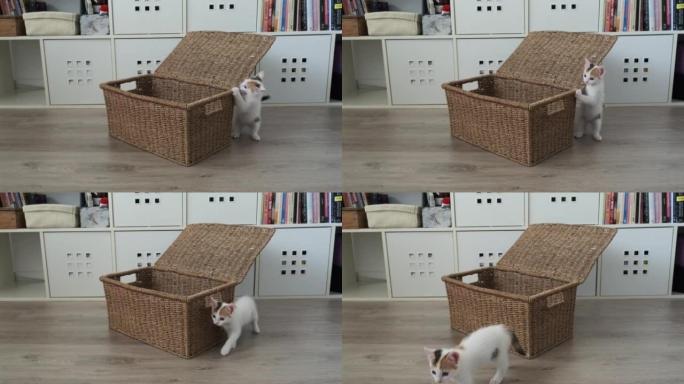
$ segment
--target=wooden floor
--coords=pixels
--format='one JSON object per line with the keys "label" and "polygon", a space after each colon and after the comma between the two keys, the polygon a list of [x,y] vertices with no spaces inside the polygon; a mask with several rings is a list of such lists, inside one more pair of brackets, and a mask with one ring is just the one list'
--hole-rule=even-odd
{"label": "wooden floor", "polygon": [[274,384],[341,383],[341,300],[259,300],[262,334],[244,333],[236,350],[224,359],[216,348],[190,360],[183,359],[138,342],[108,329],[105,302],[64,302],[0,303],[0,383],[64,384],[119,383],[198,383],[204,384],[233,383]]}
{"label": "wooden floor", "polygon": [[[531,361],[517,356],[511,357],[511,367],[504,383],[565,384],[595,383],[608,384],[666,384],[682,382],[682,358],[684,354],[684,300],[649,299],[645,300],[579,300],[576,309],[575,338]],[[450,330],[447,305],[446,301],[433,302],[343,302],[343,384],[383,383],[400,384],[430,383],[430,379],[422,346],[434,347],[456,345],[462,336]],[[476,384],[487,384],[494,371],[493,366],[477,371]]]}
{"label": "wooden floor", "polygon": [[426,190],[487,191],[632,191],[666,191],[681,189],[682,165],[684,161],[684,108],[674,107],[611,107],[606,110],[602,143],[595,143],[588,135],[576,142],[573,147],[534,167],[525,167],[450,137],[448,114],[447,109],[343,109],[343,191],[407,191]]}
{"label": "wooden floor", "polygon": [[263,113],[262,142],[256,143],[245,136],[229,148],[192,167],[186,168],[135,148],[108,136],[105,112],[104,108],[86,109],[18,109],[0,110],[0,189],[18,191],[70,191],[77,189],[112,191],[164,191],[179,190],[205,191],[228,190],[235,192],[246,191],[288,191],[297,190],[318,191],[339,190],[341,185],[341,107],[266,107]]}

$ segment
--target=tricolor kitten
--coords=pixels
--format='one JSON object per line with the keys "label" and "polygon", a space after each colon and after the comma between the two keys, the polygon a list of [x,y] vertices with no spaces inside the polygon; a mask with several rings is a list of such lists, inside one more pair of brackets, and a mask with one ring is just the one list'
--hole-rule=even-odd
{"label": "tricolor kitten", "polygon": [[494,377],[490,380],[490,384],[500,384],[504,378],[509,366],[508,359],[508,351],[512,345],[519,353],[525,354],[515,336],[505,325],[495,325],[482,328],[465,337],[457,347],[448,349],[436,349],[424,348],[428,359],[431,375],[435,384],[447,379],[454,380],[460,384],[474,384],[473,375],[480,366],[493,361],[498,367]]}
{"label": "tricolor kitten", "polygon": [[257,334],[261,332],[258,323],[258,314],[255,301],[250,297],[246,296],[242,296],[233,303],[226,303],[217,301],[212,297],[211,299],[213,323],[218,326],[222,326],[226,331],[228,338],[221,350],[221,354],[225,356],[229,354],[231,350],[236,348],[237,342],[241,335],[243,326],[251,323],[253,326],[253,332]]}
{"label": "tricolor kitten", "polygon": [[232,88],[235,106],[233,115],[232,130],[232,136],[235,140],[240,138],[242,130],[247,128],[251,128],[251,136],[253,140],[257,141],[261,140],[259,133],[261,126],[261,111],[262,101],[266,100],[270,97],[264,94],[266,90],[263,84],[264,72],[262,71],[255,76],[244,80],[239,87]]}
{"label": "tricolor kitten", "polygon": [[584,88],[576,91],[576,95],[575,132],[574,134],[576,138],[581,138],[584,134],[586,128],[590,126],[593,130],[593,139],[600,142],[602,139],[601,133],[603,108],[605,95],[604,90],[604,84],[605,70],[603,66],[593,64],[590,60],[585,59],[585,63],[583,76]]}

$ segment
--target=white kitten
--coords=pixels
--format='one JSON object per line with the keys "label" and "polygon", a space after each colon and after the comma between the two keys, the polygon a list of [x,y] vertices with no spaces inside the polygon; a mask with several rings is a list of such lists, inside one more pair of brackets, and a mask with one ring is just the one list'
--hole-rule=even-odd
{"label": "white kitten", "polygon": [[225,303],[216,301],[213,297],[211,298],[213,323],[218,326],[222,326],[226,331],[228,338],[221,350],[221,354],[225,356],[229,354],[231,350],[236,348],[237,342],[241,335],[243,326],[252,323],[254,333],[260,333],[260,329],[258,323],[258,314],[255,301],[250,297],[246,296],[242,296],[233,303]]}
{"label": "white kitten", "polygon": [[436,349],[424,348],[428,359],[431,376],[436,384],[448,379],[453,380],[460,384],[474,384],[473,375],[478,368],[487,363],[494,362],[497,367],[496,372],[489,384],[500,384],[504,378],[509,366],[508,354],[511,344],[520,354],[524,353],[515,335],[503,325],[495,325],[482,328],[465,337],[457,347],[448,349]]}
{"label": "white kitten", "polygon": [[235,106],[233,114],[232,129],[232,138],[239,139],[243,129],[251,128],[251,136],[253,140],[257,141],[261,140],[259,133],[261,126],[261,111],[262,101],[269,99],[264,93],[266,89],[263,84],[264,72],[262,71],[255,76],[245,80],[241,83],[239,88],[237,87],[232,88]]}
{"label": "white kitten", "polygon": [[576,91],[576,95],[575,132],[574,134],[576,138],[581,138],[584,134],[586,127],[592,127],[594,140],[599,141],[603,140],[601,135],[603,108],[605,95],[604,88],[604,84],[605,70],[603,66],[598,66],[585,59],[584,73],[583,75],[584,89]]}

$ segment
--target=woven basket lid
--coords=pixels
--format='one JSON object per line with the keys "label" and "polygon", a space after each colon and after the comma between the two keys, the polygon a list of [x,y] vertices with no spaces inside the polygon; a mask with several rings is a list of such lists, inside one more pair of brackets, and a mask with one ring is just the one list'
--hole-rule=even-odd
{"label": "woven basket lid", "polygon": [[610,50],[617,40],[617,36],[588,33],[544,31],[545,32],[531,32],[498,70],[496,74],[506,77],[550,85],[566,89],[574,89],[582,86],[582,76],[585,57],[596,63],[600,63]]}
{"label": "woven basket lid", "polygon": [[529,227],[498,262],[497,268],[514,271],[537,276],[545,277],[567,282],[575,282],[580,283],[584,281],[598,258],[614,237],[617,231],[616,229],[596,226],[555,224],[536,224]]}
{"label": "woven basket lid", "polygon": [[275,41],[274,36],[240,33],[214,32],[200,31],[202,32],[189,32],[178,45],[160,65],[154,74],[161,77],[170,78],[188,82],[229,89],[237,85],[251,74],[257,64]]}
{"label": "woven basket lid", "polygon": [[159,259],[155,265],[156,268],[191,274],[224,281],[238,283],[242,281],[257,257],[276,231],[271,228],[216,224],[190,224],[186,228]]}

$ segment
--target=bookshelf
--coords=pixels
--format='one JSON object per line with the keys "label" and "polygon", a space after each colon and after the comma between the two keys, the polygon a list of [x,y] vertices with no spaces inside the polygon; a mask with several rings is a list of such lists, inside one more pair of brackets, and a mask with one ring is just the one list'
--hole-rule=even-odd
{"label": "bookshelf", "polygon": [[[487,12],[476,8],[482,4],[476,0],[451,0],[452,13],[451,17],[452,31],[451,35],[411,36],[343,36],[343,60],[345,64],[343,82],[343,108],[361,108],[444,107],[446,102],[441,86],[443,82],[494,72],[530,31],[547,30],[559,30],[585,32],[603,32],[604,0],[578,0],[570,2],[543,0],[501,0],[495,5],[501,5],[501,10]],[[609,32],[618,36],[618,42],[604,62],[607,67],[607,105],[683,105],[684,96],[673,97],[675,78],[675,58],[682,31],[645,31],[641,32]],[[421,59],[434,61],[435,65],[425,84],[407,85],[405,79],[410,78],[405,63]],[[420,12],[421,0],[389,0],[390,10]]]}
{"label": "bookshelf", "polygon": [[[0,301],[15,300],[101,300],[103,295],[101,284],[98,279],[102,274],[152,265],[188,224],[206,222],[230,224],[261,225],[263,193],[117,193],[109,193],[109,207],[110,227],[100,228],[0,229]],[[333,223],[270,225],[277,230],[274,237],[261,254],[243,282],[237,287],[236,294],[273,298],[319,298],[340,296],[332,288],[334,255],[337,232],[341,231],[341,224]],[[48,194],[48,202],[78,204],[78,193]],[[90,253],[90,260],[74,260],[72,266],[65,266],[64,252],[76,256]],[[63,272],[75,267],[74,274],[83,273],[79,279]]]}
{"label": "bookshelf", "polygon": [[[263,0],[235,0],[230,2],[209,0],[160,0],[160,12],[134,12],[135,0],[110,0],[110,34],[95,36],[36,36],[0,37],[0,108],[19,108],[102,107],[104,102],[98,84],[105,81],[153,71],[189,30],[218,30],[261,33]],[[277,38],[273,48],[257,66],[266,71],[265,85],[271,94],[270,105],[328,105],[340,102],[331,97],[335,46],[341,32],[333,30],[293,32],[272,32]],[[281,82],[282,55],[308,58],[306,81]],[[66,57],[91,61],[90,72],[83,83],[76,83],[77,89],[66,88],[68,68],[63,63]],[[80,0],[47,0],[49,10],[79,13]]]}
{"label": "bookshelf", "polygon": [[[451,193],[452,228],[378,229],[343,229],[344,300],[423,300],[446,299],[441,276],[451,273],[494,265],[530,224],[549,222],[576,224],[602,225],[604,217],[604,193]],[[618,234],[583,284],[578,287],[578,296],[585,298],[645,298],[684,297],[672,289],[678,232],[683,229],[684,223],[662,223],[658,224],[637,224],[605,225],[619,229]],[[407,253],[431,255],[425,260],[407,258]]]}

